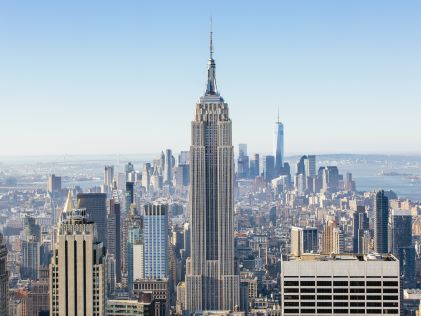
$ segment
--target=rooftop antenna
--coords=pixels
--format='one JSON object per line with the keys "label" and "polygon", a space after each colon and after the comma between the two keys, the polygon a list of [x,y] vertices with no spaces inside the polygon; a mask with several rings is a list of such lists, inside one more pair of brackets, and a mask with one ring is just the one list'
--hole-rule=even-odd
{"label": "rooftop antenna", "polygon": [[212,61],[213,57],[213,32],[212,19],[212,15],[210,18],[210,58]]}
{"label": "rooftop antenna", "polygon": [[278,111],[277,122],[279,123],[280,122],[279,117],[279,105],[278,107]]}

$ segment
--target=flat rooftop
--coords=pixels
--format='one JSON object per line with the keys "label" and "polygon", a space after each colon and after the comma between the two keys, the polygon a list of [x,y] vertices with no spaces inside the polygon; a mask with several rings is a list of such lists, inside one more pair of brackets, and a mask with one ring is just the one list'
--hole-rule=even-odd
{"label": "flat rooftop", "polygon": [[304,254],[300,256],[290,256],[287,261],[398,261],[396,257],[391,254],[386,254],[370,253],[368,254],[333,254],[329,255],[319,254]]}

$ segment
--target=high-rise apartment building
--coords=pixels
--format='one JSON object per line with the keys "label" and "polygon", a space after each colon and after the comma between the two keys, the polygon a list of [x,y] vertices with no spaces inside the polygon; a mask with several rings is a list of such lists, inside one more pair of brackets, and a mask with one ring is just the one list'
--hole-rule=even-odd
{"label": "high-rise apartment building", "polygon": [[103,182],[104,188],[104,193],[111,193],[112,187],[113,187],[114,173],[114,166],[113,166],[108,165],[104,167],[104,184]]}
{"label": "high-rise apartment building", "polygon": [[274,125],[273,150],[273,154],[275,162],[274,169],[275,167],[275,176],[280,176],[278,175],[284,174],[282,172],[284,160],[284,127],[282,123],[280,122],[279,117],[279,112],[278,114],[278,118]]}
{"label": "high-rise apartment building", "polygon": [[268,182],[275,178],[275,157],[271,155],[266,155],[264,156],[263,157],[263,176],[266,182],[267,181]]}
{"label": "high-rise apartment building", "polygon": [[368,239],[367,237],[369,229],[369,220],[364,206],[357,206],[357,209],[353,215],[353,252],[356,254],[364,254],[368,252]]}
{"label": "high-rise apartment building", "polygon": [[127,258],[128,262],[128,283],[129,293],[131,294],[133,290],[133,284],[134,280],[139,279],[144,277],[144,252],[143,235],[142,228],[135,223],[128,230],[127,250],[128,256]]}
{"label": "high-rise apartment building", "polygon": [[21,279],[27,279],[36,280],[39,267],[40,263],[40,242],[34,239],[29,237],[24,240],[22,240],[21,245],[22,260],[21,265]]}
{"label": "high-rise apartment building", "polygon": [[303,254],[314,253],[318,253],[318,232],[317,228],[313,227],[307,227],[303,228],[299,227],[291,227],[291,249],[290,253],[295,256],[299,256]]}
{"label": "high-rise apartment building", "polygon": [[237,173],[239,178],[247,178],[249,175],[249,158],[247,154],[247,144],[239,144],[239,153],[237,163]]}
{"label": "high-rise apartment building", "polygon": [[144,205],[144,227],[143,231],[144,253],[144,277],[151,279],[160,279],[168,277],[168,207],[166,204],[152,203],[154,204],[149,203]]}
{"label": "high-rise apartment building", "polygon": [[332,220],[328,220],[323,231],[321,241],[321,253],[325,254],[329,254],[333,253],[338,254],[344,252],[344,236],[343,232],[340,227],[337,226],[336,222]]}
{"label": "high-rise apartment building", "polygon": [[171,149],[166,149],[165,153],[165,157],[164,174],[164,184],[172,185],[173,178],[173,174],[172,170],[173,166],[173,160],[174,160]]}
{"label": "high-rise apartment building", "polygon": [[399,315],[400,305],[400,292],[399,261],[392,255],[354,255],[347,254],[330,256],[322,255],[307,255],[299,257],[293,257],[281,263],[281,275],[282,315],[341,315],[392,314]]}
{"label": "high-rise apartment building", "polygon": [[8,273],[6,269],[7,265],[7,248],[4,242],[3,241],[3,236],[0,232],[0,315],[7,315],[8,313],[8,299],[9,301],[8,292],[9,288],[8,283]]}
{"label": "high-rise apartment building", "polygon": [[61,177],[59,176],[55,176],[55,174],[52,174],[48,176],[47,187],[47,191],[54,197],[60,197],[61,193]]}
{"label": "high-rise apartment building", "polygon": [[107,195],[104,193],[78,193],[77,196],[77,208],[82,209],[86,209],[86,214],[89,220],[95,222],[96,227],[99,240],[103,242],[105,248],[107,244],[107,214],[106,201]]}
{"label": "high-rise apartment building", "polygon": [[376,193],[375,199],[374,216],[374,250],[379,253],[383,254],[388,252],[388,226],[389,208],[389,204],[388,199],[385,195],[384,191],[381,190]]}
{"label": "high-rise apartment building", "polygon": [[63,212],[61,222],[59,225],[58,235],[50,265],[50,315],[55,316],[72,315],[97,316],[101,316],[105,314],[106,293],[106,276],[105,261],[106,255],[101,241],[97,239],[95,223],[88,219],[87,213],[85,209],[74,209],[69,212]]}
{"label": "high-rise apartment building", "polygon": [[251,178],[253,179],[258,176],[260,175],[260,157],[257,153],[253,155],[253,159],[250,160],[249,167],[249,173]]}
{"label": "high-rise apartment building", "polygon": [[232,123],[229,117],[228,105],[220,95],[217,89],[215,75],[215,62],[213,58],[212,37],[211,32],[211,50],[208,65],[208,75],[206,91],[196,105],[195,116],[191,126],[192,130],[192,144],[190,148],[190,209],[191,231],[191,257],[187,264],[186,289],[186,309],[191,313],[206,310],[234,310],[235,306],[239,305],[239,276],[235,274],[234,265],[234,224],[233,220],[234,206],[234,152],[232,144]]}

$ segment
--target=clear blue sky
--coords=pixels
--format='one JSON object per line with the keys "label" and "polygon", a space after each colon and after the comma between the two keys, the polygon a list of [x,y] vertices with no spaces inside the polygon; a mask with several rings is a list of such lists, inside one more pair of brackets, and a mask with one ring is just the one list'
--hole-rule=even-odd
{"label": "clear blue sky", "polygon": [[204,91],[208,50],[209,16],[213,15],[215,52],[218,88],[230,107],[235,145],[242,142],[248,143],[250,152],[270,152],[272,142],[272,127],[279,106],[281,119],[285,126],[286,154],[307,153],[421,153],[421,1],[165,1],[0,1],[0,155],[152,153],[170,147],[176,151],[188,149],[195,102]]}

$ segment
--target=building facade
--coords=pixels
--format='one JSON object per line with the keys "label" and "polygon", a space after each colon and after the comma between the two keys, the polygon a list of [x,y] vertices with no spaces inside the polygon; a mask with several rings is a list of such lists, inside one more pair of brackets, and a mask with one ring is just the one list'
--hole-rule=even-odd
{"label": "building facade", "polygon": [[168,277],[168,206],[165,204],[153,203],[149,203],[144,206],[144,228],[143,232],[144,236],[144,277],[151,279],[159,279]]}
{"label": "building facade", "polygon": [[282,308],[283,315],[341,315],[392,314],[399,315],[400,305],[400,292],[399,261],[392,255],[353,255],[348,254],[335,256],[309,255],[291,258],[287,261],[282,261],[281,274]]}
{"label": "building facade", "polygon": [[379,253],[388,253],[388,228],[389,206],[388,199],[385,195],[384,191],[382,190],[377,192],[375,197],[374,218],[374,250]]}
{"label": "building facade", "polygon": [[232,123],[229,117],[228,105],[220,95],[217,89],[215,75],[215,62],[213,58],[211,33],[211,51],[208,66],[208,77],[206,91],[196,105],[195,118],[191,125],[192,133],[190,152],[190,198],[191,242],[191,256],[187,264],[186,289],[186,308],[191,313],[204,310],[234,310],[239,304],[239,276],[235,274],[234,265],[234,225],[233,221],[234,205],[234,152],[232,144]]}
{"label": "building facade", "polygon": [[107,245],[107,214],[106,201],[107,195],[104,193],[78,193],[77,196],[77,208],[82,209],[86,209],[86,214],[89,220],[95,222],[98,238],[103,244],[105,248]]}
{"label": "building facade", "polygon": [[7,315],[8,311],[8,299],[9,301],[8,292],[8,273],[6,269],[7,265],[7,248],[5,244],[3,242],[3,236],[0,232],[0,315]]}
{"label": "building facade", "polygon": [[89,221],[85,209],[75,209],[71,211],[63,213],[58,233],[58,239],[53,252],[50,265],[50,316],[57,316],[72,315],[79,316],[101,316],[105,314],[106,291],[106,285],[105,250],[102,244],[97,238],[95,222]]}

